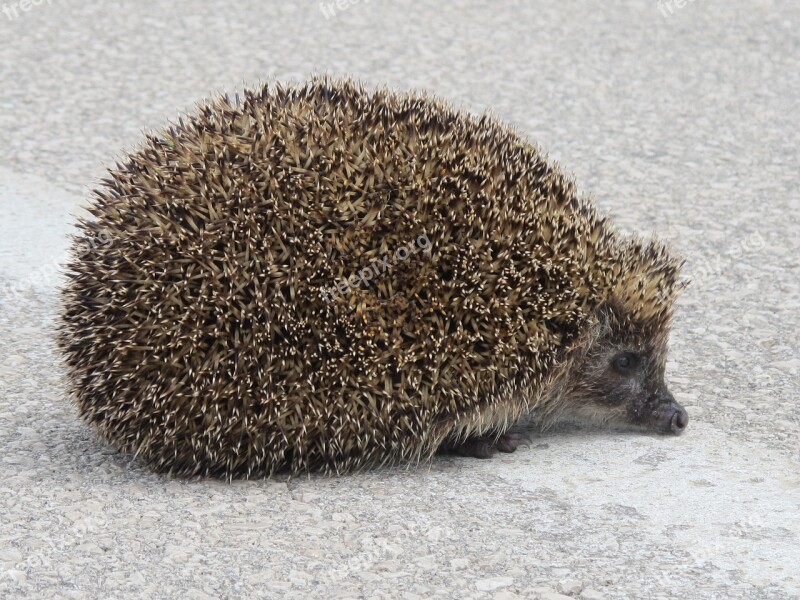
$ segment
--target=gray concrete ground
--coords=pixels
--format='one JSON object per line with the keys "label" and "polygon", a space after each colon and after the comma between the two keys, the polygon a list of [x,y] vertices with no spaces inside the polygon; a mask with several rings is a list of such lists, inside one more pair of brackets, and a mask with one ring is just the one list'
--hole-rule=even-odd
{"label": "gray concrete ground", "polygon": [[[45,0],[31,3],[5,1],[0,23],[0,596],[54,598],[362,597],[367,598],[797,598],[800,590],[800,457],[798,395],[800,143],[800,6],[791,0],[628,0],[621,2],[402,1],[266,2]],[[657,231],[685,255],[694,280],[677,313],[668,377],[693,418],[685,436],[673,438],[563,428],[536,437],[533,446],[488,462],[441,457],[425,468],[385,470],[336,479],[313,477],[284,482],[187,482],[159,477],[98,442],[78,419],[65,394],[49,331],[57,310],[54,292],[70,226],[96,177],[147,128],[157,128],[208,94],[275,76],[288,80],[323,71],[403,88],[427,88],[469,110],[494,112],[551,152],[626,230]]]}

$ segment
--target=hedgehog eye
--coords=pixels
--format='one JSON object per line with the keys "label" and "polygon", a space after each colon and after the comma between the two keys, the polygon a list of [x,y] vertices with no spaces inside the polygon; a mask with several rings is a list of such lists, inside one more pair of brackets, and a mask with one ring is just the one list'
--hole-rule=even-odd
{"label": "hedgehog eye", "polygon": [[624,352],[619,354],[613,359],[612,366],[619,373],[627,375],[633,372],[639,362],[638,356],[636,354],[629,352]]}

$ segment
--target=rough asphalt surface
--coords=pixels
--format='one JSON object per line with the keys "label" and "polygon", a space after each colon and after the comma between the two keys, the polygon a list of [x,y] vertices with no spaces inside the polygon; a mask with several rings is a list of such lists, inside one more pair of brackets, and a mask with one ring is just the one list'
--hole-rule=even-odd
{"label": "rough asphalt surface", "polygon": [[[798,332],[800,328],[800,5],[793,0],[698,0],[598,2],[438,2],[373,0],[320,7],[319,1],[269,2],[42,0],[22,7],[6,0],[0,22],[0,597],[71,598],[565,598],[797,598],[800,591],[800,434]],[[274,77],[296,80],[315,72],[355,76],[370,84],[429,89],[471,111],[491,110],[549,151],[626,231],[657,232],[685,256],[693,284],[680,301],[667,379],[693,419],[685,435],[676,438],[565,427],[535,436],[531,447],[487,461],[442,457],[419,469],[398,468],[339,478],[305,477],[290,481],[188,482],[157,476],[96,440],[67,400],[50,332],[57,310],[54,294],[71,224],[103,168],[139,141],[143,129],[158,128],[210,93]]]}

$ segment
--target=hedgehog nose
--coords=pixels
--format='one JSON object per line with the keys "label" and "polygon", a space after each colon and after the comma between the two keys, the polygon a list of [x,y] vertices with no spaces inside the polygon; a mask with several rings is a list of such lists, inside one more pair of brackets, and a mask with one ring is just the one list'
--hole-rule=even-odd
{"label": "hedgehog nose", "polygon": [[687,411],[681,406],[676,404],[674,413],[672,415],[670,422],[670,430],[674,433],[679,434],[685,429],[688,424],[689,419]]}
{"label": "hedgehog nose", "polygon": [[682,433],[686,428],[689,421],[689,417],[687,411],[677,402],[672,394],[666,389],[661,389],[657,397],[657,407],[653,414],[656,419],[655,425],[657,429],[663,432],[670,432],[676,434]]}

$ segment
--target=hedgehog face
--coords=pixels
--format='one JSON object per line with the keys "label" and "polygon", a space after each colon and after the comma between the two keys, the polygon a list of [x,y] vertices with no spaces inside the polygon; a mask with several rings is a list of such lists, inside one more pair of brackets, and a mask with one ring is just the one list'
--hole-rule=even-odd
{"label": "hedgehog face", "polygon": [[569,383],[566,392],[568,416],[578,421],[599,423],[662,433],[681,433],[688,424],[688,415],[685,409],[677,403],[668,389],[664,379],[667,350],[667,330],[665,325],[656,331],[622,318],[605,308],[573,364],[568,375]]}

